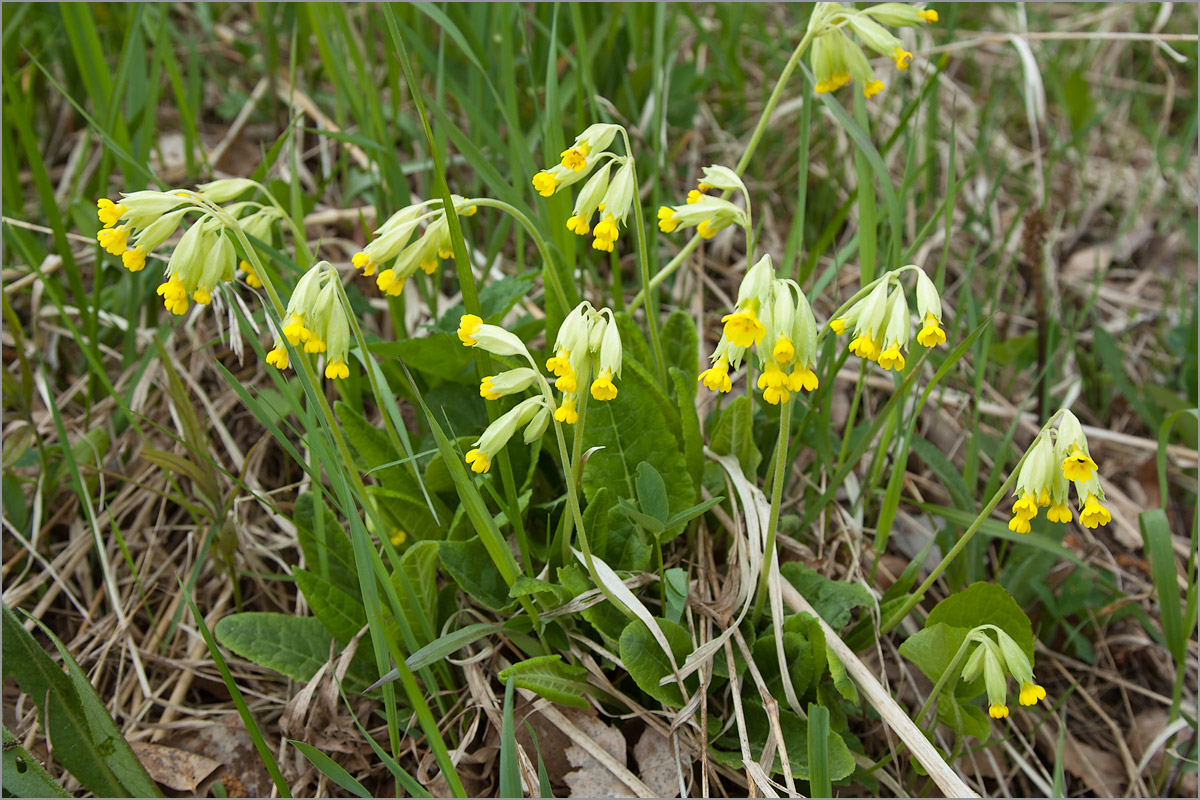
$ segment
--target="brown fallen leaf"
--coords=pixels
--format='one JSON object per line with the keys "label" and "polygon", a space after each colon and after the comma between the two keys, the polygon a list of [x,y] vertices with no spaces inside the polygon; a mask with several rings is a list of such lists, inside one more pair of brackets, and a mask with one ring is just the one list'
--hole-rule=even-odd
{"label": "brown fallen leaf", "polygon": [[195,753],[180,749],[146,742],[132,742],[131,746],[135,754],[153,780],[172,790],[194,794],[202,783],[223,765],[219,762]]}
{"label": "brown fallen leaf", "polygon": [[679,795],[679,783],[676,766],[670,742],[655,729],[647,727],[635,745],[633,753],[638,769],[637,774],[656,796],[662,798],[673,798]]}
{"label": "brown fallen leaf", "polygon": [[[570,789],[570,797],[634,797],[628,786],[602,763],[582,747],[572,744],[566,748],[565,754],[568,761],[575,769],[564,776],[564,781]],[[621,765],[626,764],[626,739],[619,729],[608,725],[595,714],[568,709],[571,723],[592,739]]]}
{"label": "brown fallen leaf", "polygon": [[1062,756],[1064,769],[1081,780],[1096,797],[1119,797],[1124,790],[1127,776],[1119,758],[1113,753],[1109,753],[1082,742],[1067,733],[1064,743]]}

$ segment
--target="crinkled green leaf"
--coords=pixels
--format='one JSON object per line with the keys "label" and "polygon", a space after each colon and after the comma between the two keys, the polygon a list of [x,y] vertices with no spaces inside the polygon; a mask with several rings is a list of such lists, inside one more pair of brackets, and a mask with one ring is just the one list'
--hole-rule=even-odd
{"label": "crinkled green leaf", "polygon": [[[627,670],[639,687],[649,695],[667,705],[682,706],[683,699],[678,685],[673,682],[659,686],[661,679],[672,673],[670,662],[645,623],[635,619],[626,626],[620,637],[619,646],[619,655]],[[680,624],[658,617],[657,621],[670,646],[677,666],[682,664],[693,648],[690,635]],[[694,690],[695,674],[686,681],[689,691]]]}
{"label": "crinkled green leaf", "polygon": [[852,610],[856,607],[873,604],[872,594],[863,585],[832,580],[823,576],[799,562],[789,562],[781,566],[781,573],[804,597],[827,623],[835,630],[839,630],[850,621]]}
{"label": "crinkled green leaf", "polygon": [[308,569],[351,596],[359,596],[360,591],[352,545],[337,517],[314,492],[306,492],[298,495],[293,513],[293,521],[296,526],[299,543]]}
{"label": "crinkled green leaf", "polygon": [[719,455],[734,455],[746,476],[752,478],[756,475],[763,456],[754,441],[753,434],[753,405],[748,397],[740,394],[721,413],[710,433],[711,450]]}
{"label": "crinkled green leaf", "polygon": [[471,597],[493,610],[499,611],[511,604],[508,585],[496,567],[479,537],[475,536],[467,541],[443,541],[437,544],[442,565],[459,586]]}
{"label": "crinkled green leaf", "polygon": [[969,630],[981,624],[992,624],[1004,630],[1021,648],[1033,664],[1035,643],[1031,622],[1028,617],[1008,592],[1000,585],[979,581],[939,602],[930,613],[924,625],[927,629],[940,623],[950,626]]}
{"label": "crinkled green leaf", "polygon": [[301,682],[308,682],[329,658],[332,637],[320,620],[314,617],[298,617],[293,615],[273,612],[246,612],[228,615],[219,621],[214,631],[220,643],[242,657]]}
{"label": "crinkled green leaf", "polygon": [[515,686],[527,689],[553,702],[585,709],[589,706],[583,694],[590,688],[588,683],[580,678],[588,672],[583,668],[565,663],[558,654],[531,658],[513,665],[499,673],[498,677],[501,682],[506,682],[511,678]]}

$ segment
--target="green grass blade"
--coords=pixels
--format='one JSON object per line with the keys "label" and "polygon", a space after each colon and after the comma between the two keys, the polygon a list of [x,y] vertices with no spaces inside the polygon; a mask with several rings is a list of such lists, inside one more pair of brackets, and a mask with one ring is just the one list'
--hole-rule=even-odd
{"label": "green grass blade", "polygon": [[327,755],[311,745],[301,741],[289,739],[289,743],[296,747],[306,759],[323,774],[343,789],[358,797],[368,798],[373,796],[348,771]]}
{"label": "green grass blade", "polygon": [[514,678],[510,677],[506,683],[502,714],[502,725],[500,737],[499,796],[510,798],[519,798],[523,796],[517,756],[513,717]]}
{"label": "green grass blade", "polygon": [[809,702],[808,709],[808,754],[810,797],[817,798],[832,798],[832,787],[828,768],[829,754],[830,716],[828,708]]}

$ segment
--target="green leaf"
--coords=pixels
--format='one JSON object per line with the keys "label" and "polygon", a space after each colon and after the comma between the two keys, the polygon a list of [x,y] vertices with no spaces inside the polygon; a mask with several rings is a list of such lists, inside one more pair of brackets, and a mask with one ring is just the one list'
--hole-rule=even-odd
{"label": "green leaf", "polygon": [[656,518],[641,512],[631,503],[623,498],[618,498],[618,502],[628,519],[634,524],[640,526],[657,537],[665,531],[666,527],[663,522]]}
{"label": "green leaf", "polygon": [[[589,456],[583,472],[583,488],[590,505],[602,488],[611,492],[613,506],[620,497],[632,500],[637,497],[636,476],[637,465],[644,461],[653,466],[665,483],[669,511],[676,512],[690,506],[695,495],[681,450],[654,396],[662,393],[651,385],[643,370],[627,365],[618,396],[610,401],[588,405],[584,448],[603,447]],[[624,514],[610,514],[607,547],[602,551],[594,548],[609,565],[618,570],[641,570],[649,563],[650,549]],[[669,530],[664,535],[664,542],[679,531]]]}
{"label": "green leaf", "polygon": [[810,796],[819,798],[832,797],[831,779],[828,767],[830,759],[829,745],[830,737],[830,715],[828,709],[816,704],[808,703],[808,728],[807,732]]}
{"label": "green leaf", "polygon": [[549,582],[522,574],[517,577],[509,591],[509,596],[514,599],[521,596],[542,593],[558,594],[559,588]]}
{"label": "green leaf", "polygon": [[[808,724],[792,711],[780,707],[778,711],[781,731],[794,778],[801,780],[810,780],[811,775],[809,763]],[[757,698],[747,698],[743,706],[751,757],[760,758],[771,729],[766,713]],[[830,729],[827,738],[827,772],[829,781],[839,781],[848,777],[854,772],[855,764],[853,756],[842,737]],[[715,751],[714,756],[717,760],[734,769],[742,769],[741,753]],[[737,747],[737,731],[731,730],[717,742],[721,747]],[[782,762],[777,752],[770,772],[777,774],[782,772]]]}
{"label": "green leaf", "polygon": [[502,724],[500,744],[500,797],[521,798],[523,795],[517,755],[513,716],[514,679],[510,677],[505,683],[505,691],[502,712]]}
{"label": "green leaf", "polygon": [[[430,541],[416,543],[408,548],[401,558],[402,579],[399,573],[393,574],[391,579],[410,629],[421,646],[428,643],[436,633],[437,605],[437,566],[440,544]],[[406,580],[411,588],[416,601],[415,607],[403,585],[401,580]],[[385,609],[385,620],[391,625],[390,613]]]}
{"label": "green leaf", "polygon": [[314,492],[304,492],[297,497],[293,517],[300,546],[309,569],[349,595],[355,597],[360,596],[359,584],[352,545],[337,517]]}
{"label": "green leaf", "polygon": [[401,456],[395,449],[384,432],[371,425],[360,413],[346,403],[339,401],[334,404],[335,413],[343,428],[350,443],[361,459],[361,467],[368,472],[374,470],[373,474],[380,483],[389,486],[402,485],[410,476],[406,474],[406,469],[399,465],[387,467],[381,466],[400,460]]}
{"label": "green leaf", "polygon": [[512,603],[508,596],[509,587],[494,564],[478,535],[466,541],[443,541],[438,543],[438,550],[442,565],[459,586],[471,597],[493,610],[500,611]]}
{"label": "green leaf", "polygon": [[704,513],[724,500],[724,496],[716,496],[675,514],[668,519],[666,525],[668,527],[682,526]]}
{"label": "green leaf", "polygon": [[60,784],[51,777],[39,761],[28,753],[5,726],[3,732],[3,751],[2,764],[3,788],[5,796],[26,797],[71,797]]}
{"label": "green leaf", "polygon": [[940,448],[921,437],[914,435],[911,444],[911,449],[934,473],[948,491],[957,509],[974,510],[975,502],[963,479],[961,470],[953,465]]}
{"label": "green leaf", "polygon": [[311,745],[294,739],[288,739],[289,743],[296,747],[306,759],[314,765],[318,770],[343,789],[358,797],[369,798],[373,796],[348,771],[327,755]]}
{"label": "green leaf", "polygon": [[[615,647],[625,627],[627,620],[623,613],[608,602],[603,602],[584,609],[580,612],[583,618],[599,631],[609,647]],[[557,573],[559,582],[568,592],[572,598],[594,588],[590,580],[577,564],[564,568],[559,568]]]}
{"label": "green leaf", "polygon": [[936,716],[938,721],[956,731],[961,729],[964,733],[977,739],[982,742],[986,742],[990,736],[991,724],[988,715],[979,706],[966,704],[960,698],[950,691],[943,691],[938,699]]}
{"label": "green leaf", "polygon": [[839,630],[849,622],[852,610],[859,606],[870,605],[874,602],[871,594],[863,585],[831,580],[808,568],[799,562],[788,562],[781,567],[781,573],[814,608],[825,621],[835,630]]}
{"label": "green leaf", "polygon": [[844,665],[831,649],[826,648],[826,656],[830,674],[836,689],[841,696],[853,704],[857,704],[859,700],[857,688],[853,681],[848,675]]}
{"label": "green leaf", "polygon": [[432,378],[459,383],[471,383],[474,379],[474,371],[467,368],[473,357],[473,349],[463,346],[454,333],[432,333],[428,336],[397,341],[376,342],[368,345],[368,349],[374,354],[385,359],[399,358],[408,368]]}
{"label": "green leaf", "polygon": [[665,612],[666,618],[675,623],[679,622],[685,609],[688,592],[688,579],[686,571],[681,568],[675,567],[665,570],[666,607]]}
{"label": "green leaf", "polygon": [[[942,623],[937,623],[914,633],[900,645],[899,652],[915,664],[931,681],[936,682],[946,670],[969,633],[969,628],[955,627]],[[960,687],[965,691],[967,687]]]}
{"label": "green leaf", "polygon": [[688,388],[688,396],[694,399],[699,370],[699,339],[692,315],[682,310],[676,309],[669,314],[663,326],[661,338],[665,363],[668,369],[679,369],[685,379],[682,385]]}
{"label": "green leaf", "polygon": [[[479,299],[484,321],[491,324],[498,324],[500,320],[518,301],[527,296],[534,285],[538,271],[526,271],[520,276],[505,276],[497,280],[491,280],[479,291]],[[458,328],[461,316],[466,313],[465,307],[460,302],[443,312],[434,330],[440,333],[454,333]],[[459,350],[469,350],[462,347],[455,335],[455,343],[459,343]]]}
{"label": "green leaf", "polygon": [[405,662],[411,671],[416,672],[441,660],[447,656],[486,636],[501,630],[503,626],[495,623],[475,623],[447,634],[426,645],[408,657]]}
{"label": "green leaf", "polygon": [[451,513],[435,495],[430,498],[437,515],[437,519],[422,497],[410,494],[402,489],[387,488],[380,486],[368,487],[368,493],[376,502],[376,506],[386,523],[405,533],[407,539],[416,541],[437,540],[444,538],[451,520]]}
{"label": "green leaf", "polygon": [[[641,689],[659,702],[677,707],[682,706],[683,700],[679,686],[674,682],[663,685],[658,684],[666,676],[672,674],[670,662],[645,623],[635,619],[627,625],[621,634],[619,642],[619,655],[630,675]],[[655,618],[670,646],[676,665],[682,664],[693,648],[690,634],[680,625],[667,619]],[[695,675],[687,678],[689,691],[694,689]]]}
{"label": "green leaf", "polygon": [[702,479],[704,463],[703,449],[704,444],[694,397],[695,381],[689,381],[686,375],[673,366],[669,371],[675,388],[675,393],[681,424],[681,429],[684,445],[685,462],[693,484],[698,492]]}
{"label": "green leaf", "polygon": [[312,610],[313,614],[333,637],[343,644],[348,643],[366,624],[366,616],[360,596],[356,595],[352,596],[328,581],[304,569],[294,568],[292,572],[298,588]]}
{"label": "green leaf", "polygon": [[743,395],[737,397],[722,411],[710,435],[711,449],[719,455],[732,455],[736,457],[746,476],[751,479],[756,475],[762,456],[753,439],[753,408],[750,398]]}
{"label": "green leaf", "polygon": [[308,682],[329,658],[332,637],[320,620],[314,617],[299,617],[289,614],[270,612],[244,612],[226,616],[217,623],[214,631],[220,643],[244,658],[301,682]]}
{"label": "green leaf", "polygon": [[652,464],[646,461],[642,461],[637,465],[635,481],[638,503],[642,512],[661,522],[666,522],[669,512],[669,504],[666,487],[662,477]]}
{"label": "green leaf", "polygon": [[602,554],[607,553],[608,534],[610,522],[610,509],[613,501],[611,492],[606,487],[601,487],[593,495],[582,513],[583,524],[593,551]]}
{"label": "green leaf", "polygon": [[[795,692],[798,697],[803,697],[809,687],[814,671],[814,661],[813,648],[804,634],[785,630],[782,636],[784,652],[784,661]],[[754,641],[753,650],[754,660],[772,693],[783,697],[779,659],[773,630],[769,629]]]}
{"label": "green leaf", "polygon": [[[53,745],[54,759],[96,796],[160,796],[157,786],[148,776],[82,671],[60,641],[39,621],[36,626],[55,644],[67,668],[65,673],[22,625],[10,607],[3,605],[2,658],[4,675],[12,675],[23,692],[28,693],[37,707],[44,731]],[[3,781],[7,788],[9,775],[6,768]]]}
{"label": "green leaf", "polygon": [[588,672],[584,668],[564,663],[560,655],[555,654],[531,658],[513,665],[499,673],[498,678],[503,682],[512,681],[517,687],[524,688],[556,703],[585,709],[589,706],[583,694],[591,688],[588,682],[579,679]]}
{"label": "green leaf", "polygon": [[1001,586],[980,581],[938,603],[930,613],[924,627],[929,628],[941,623],[948,626],[970,630],[982,624],[992,624],[1004,630],[1023,650],[1032,664],[1034,660],[1034,650],[1035,640],[1029,618],[1007,591]]}
{"label": "green leaf", "polygon": [[624,358],[626,365],[631,359],[644,367],[653,366],[653,357],[639,328],[631,316],[626,312],[621,311],[614,314],[624,351]]}
{"label": "green leaf", "polygon": [[1149,557],[1154,585],[1159,602],[1162,631],[1168,648],[1177,666],[1185,663],[1188,635],[1183,624],[1183,603],[1180,598],[1177,580],[1178,570],[1172,545],[1169,523],[1165,512],[1160,508],[1142,512],[1138,517],[1146,552]]}

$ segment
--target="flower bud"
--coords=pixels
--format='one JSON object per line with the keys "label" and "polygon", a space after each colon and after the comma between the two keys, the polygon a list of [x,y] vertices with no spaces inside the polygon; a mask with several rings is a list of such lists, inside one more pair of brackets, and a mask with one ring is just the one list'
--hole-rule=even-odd
{"label": "flower bud", "polygon": [[230,178],[212,181],[198,186],[198,190],[207,200],[219,205],[230,201],[256,186],[254,181],[244,178]]}

